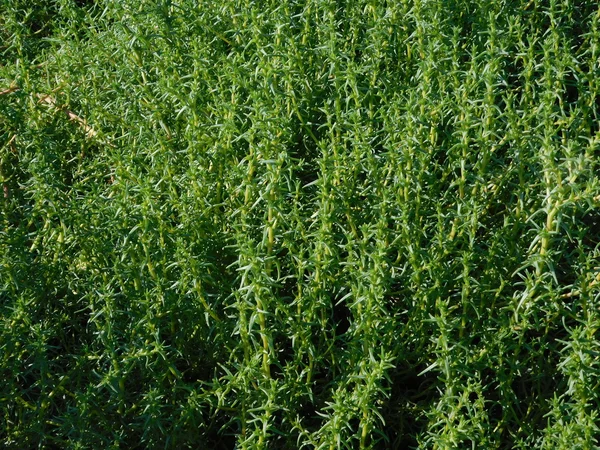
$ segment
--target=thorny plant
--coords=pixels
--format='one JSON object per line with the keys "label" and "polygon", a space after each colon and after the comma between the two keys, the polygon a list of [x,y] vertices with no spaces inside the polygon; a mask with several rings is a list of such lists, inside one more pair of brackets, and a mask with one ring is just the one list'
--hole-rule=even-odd
{"label": "thorny plant", "polygon": [[301,0],[145,1],[0,1],[0,379],[0,441],[3,448],[309,448],[320,449],[593,448],[598,447],[600,398],[600,189],[600,12],[596,2],[561,0],[502,1],[430,0],[367,1]]}

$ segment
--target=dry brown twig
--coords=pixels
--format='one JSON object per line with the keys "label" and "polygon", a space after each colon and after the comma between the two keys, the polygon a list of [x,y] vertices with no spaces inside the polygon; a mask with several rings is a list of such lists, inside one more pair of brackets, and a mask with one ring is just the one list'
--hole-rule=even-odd
{"label": "dry brown twig", "polygon": [[[82,127],[86,134],[86,138],[96,138],[98,134],[96,130],[88,124],[86,120],[63,106],[58,104],[55,98],[49,95],[43,94],[36,94],[40,102],[52,107],[55,109],[63,111],[71,121]],[[0,96],[7,95],[20,90],[17,85],[13,84],[7,89],[0,91]]]}
{"label": "dry brown twig", "polygon": [[97,136],[97,132],[90,126],[88,125],[86,120],[80,117],[71,111],[62,106],[57,105],[56,99],[48,95],[42,94],[38,94],[38,98],[40,99],[40,102],[44,103],[54,108],[62,111],[68,116],[69,120],[78,124],[85,130],[87,138],[93,138]]}
{"label": "dry brown twig", "polygon": [[0,91],[0,96],[6,95],[10,94],[19,90],[18,86],[12,86],[4,90]]}

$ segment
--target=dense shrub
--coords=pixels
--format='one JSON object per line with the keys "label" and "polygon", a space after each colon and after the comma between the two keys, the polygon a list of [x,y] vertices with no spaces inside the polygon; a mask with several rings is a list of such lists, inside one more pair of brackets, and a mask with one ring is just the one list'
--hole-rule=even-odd
{"label": "dense shrub", "polygon": [[0,409],[0,441],[3,448],[199,448],[216,449],[597,448],[600,422],[600,146],[600,10],[594,1],[340,0],[107,1],[42,1],[0,0]]}

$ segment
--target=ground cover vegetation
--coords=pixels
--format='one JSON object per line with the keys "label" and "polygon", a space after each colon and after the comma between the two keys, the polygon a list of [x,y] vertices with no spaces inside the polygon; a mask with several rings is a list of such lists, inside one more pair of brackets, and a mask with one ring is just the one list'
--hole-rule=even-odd
{"label": "ground cover vegetation", "polygon": [[596,1],[381,0],[56,1],[0,0],[0,440],[2,448],[406,449],[510,448],[585,449],[598,447],[600,417],[600,188],[600,12]]}

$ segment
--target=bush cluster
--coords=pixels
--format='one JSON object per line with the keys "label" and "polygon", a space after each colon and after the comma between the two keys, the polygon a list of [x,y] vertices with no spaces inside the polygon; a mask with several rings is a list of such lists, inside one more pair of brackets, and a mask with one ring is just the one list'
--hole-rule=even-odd
{"label": "bush cluster", "polygon": [[582,449],[597,448],[600,429],[600,8],[592,0],[221,0],[96,0],[0,0],[0,444],[3,448],[394,449]]}

